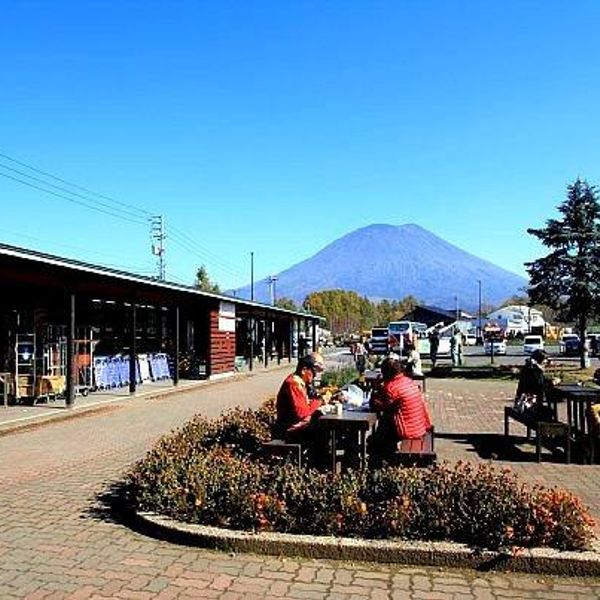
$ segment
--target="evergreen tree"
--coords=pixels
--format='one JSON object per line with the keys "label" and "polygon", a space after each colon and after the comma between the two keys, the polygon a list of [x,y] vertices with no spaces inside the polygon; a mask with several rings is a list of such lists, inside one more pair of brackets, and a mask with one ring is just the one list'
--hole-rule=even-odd
{"label": "evergreen tree", "polygon": [[220,289],[218,284],[212,282],[209,277],[208,273],[204,265],[201,265],[198,269],[196,275],[196,279],[195,286],[199,289],[206,292],[215,293],[220,293]]}
{"label": "evergreen tree", "polygon": [[546,256],[526,264],[530,279],[528,291],[531,302],[545,304],[556,311],[557,317],[562,322],[576,322],[582,342],[580,358],[582,368],[589,366],[589,360],[585,341],[587,326],[598,312],[600,305],[600,208],[596,187],[578,179],[567,188],[567,199],[557,208],[562,215],[562,219],[548,219],[544,229],[527,229],[528,233],[538,238],[551,252]]}

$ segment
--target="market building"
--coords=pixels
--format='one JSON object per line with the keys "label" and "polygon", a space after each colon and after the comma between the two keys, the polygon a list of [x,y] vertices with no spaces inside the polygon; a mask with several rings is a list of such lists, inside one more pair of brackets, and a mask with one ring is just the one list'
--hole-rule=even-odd
{"label": "market building", "polygon": [[229,376],[241,368],[253,369],[258,362],[266,365],[272,360],[292,360],[296,341],[301,333],[317,344],[318,316],[220,294],[208,293],[186,286],[0,243],[0,277],[3,292],[0,298],[0,380],[9,399],[16,402],[57,394],[65,395],[67,407],[73,405],[77,394],[86,394],[99,389],[128,386],[131,393],[146,380],[171,379],[176,386],[180,378],[217,378]]}

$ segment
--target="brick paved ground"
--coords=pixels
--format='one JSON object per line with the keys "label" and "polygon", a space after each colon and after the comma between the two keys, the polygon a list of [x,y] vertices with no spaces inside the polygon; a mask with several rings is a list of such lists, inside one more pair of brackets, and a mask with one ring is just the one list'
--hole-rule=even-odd
{"label": "brick paved ground", "polygon": [[[136,399],[108,408],[100,413],[0,437],[0,598],[129,598],[133,599],[204,598],[234,599],[275,598],[355,599],[436,598],[600,598],[600,581],[349,563],[243,555],[235,556],[171,544],[148,538],[113,520],[98,496],[161,435],[199,411],[212,416],[235,404],[255,405],[275,391],[283,375],[283,371],[258,374],[244,381],[222,383],[161,400]],[[462,442],[463,431],[500,431],[500,396],[504,394],[493,384],[431,381],[429,386],[431,401],[441,434],[458,434],[458,439],[444,438],[439,441],[440,456],[449,458],[470,457],[480,460],[470,444]],[[530,477],[579,489],[598,514],[598,467],[524,463],[513,465]],[[469,419],[460,416],[469,408]]]}

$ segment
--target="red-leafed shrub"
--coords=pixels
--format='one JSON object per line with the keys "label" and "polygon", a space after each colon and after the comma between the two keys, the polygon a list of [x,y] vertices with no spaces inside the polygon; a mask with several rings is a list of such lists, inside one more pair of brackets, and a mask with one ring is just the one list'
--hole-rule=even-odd
{"label": "red-leafed shrub", "polygon": [[185,521],[239,529],[374,538],[397,538],[421,540],[449,540],[487,548],[547,546],[562,549],[585,549],[593,538],[593,521],[579,500],[567,491],[526,485],[508,470],[468,463],[444,464],[427,469],[387,467],[383,469],[337,475],[299,468],[284,462],[261,460],[261,444],[270,437],[274,408],[272,402],[257,411],[234,409],[215,421],[196,417],[181,428],[162,438],[129,475],[127,490],[136,509],[152,511]]}

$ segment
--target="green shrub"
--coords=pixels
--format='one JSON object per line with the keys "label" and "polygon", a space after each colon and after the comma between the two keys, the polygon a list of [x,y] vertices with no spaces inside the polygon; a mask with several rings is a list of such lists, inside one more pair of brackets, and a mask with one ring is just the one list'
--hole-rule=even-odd
{"label": "green shrub", "polygon": [[331,370],[327,370],[322,373],[321,378],[321,386],[334,386],[340,388],[347,384],[354,382],[358,378],[359,374],[354,366],[346,366]]}
{"label": "green shrub", "polygon": [[264,462],[257,459],[262,441],[266,439],[274,417],[273,401],[256,411],[234,409],[213,422],[198,416],[174,432],[163,437],[129,475],[127,488],[136,509],[152,511],[185,521],[241,529],[373,538],[397,538],[421,540],[449,540],[486,548],[549,546],[561,549],[582,549],[588,547],[593,537],[593,521],[579,500],[567,491],[526,485],[508,470],[460,462],[453,465],[444,464],[427,469],[387,467],[379,470],[350,472],[340,475],[300,469],[290,464],[277,461]]}

